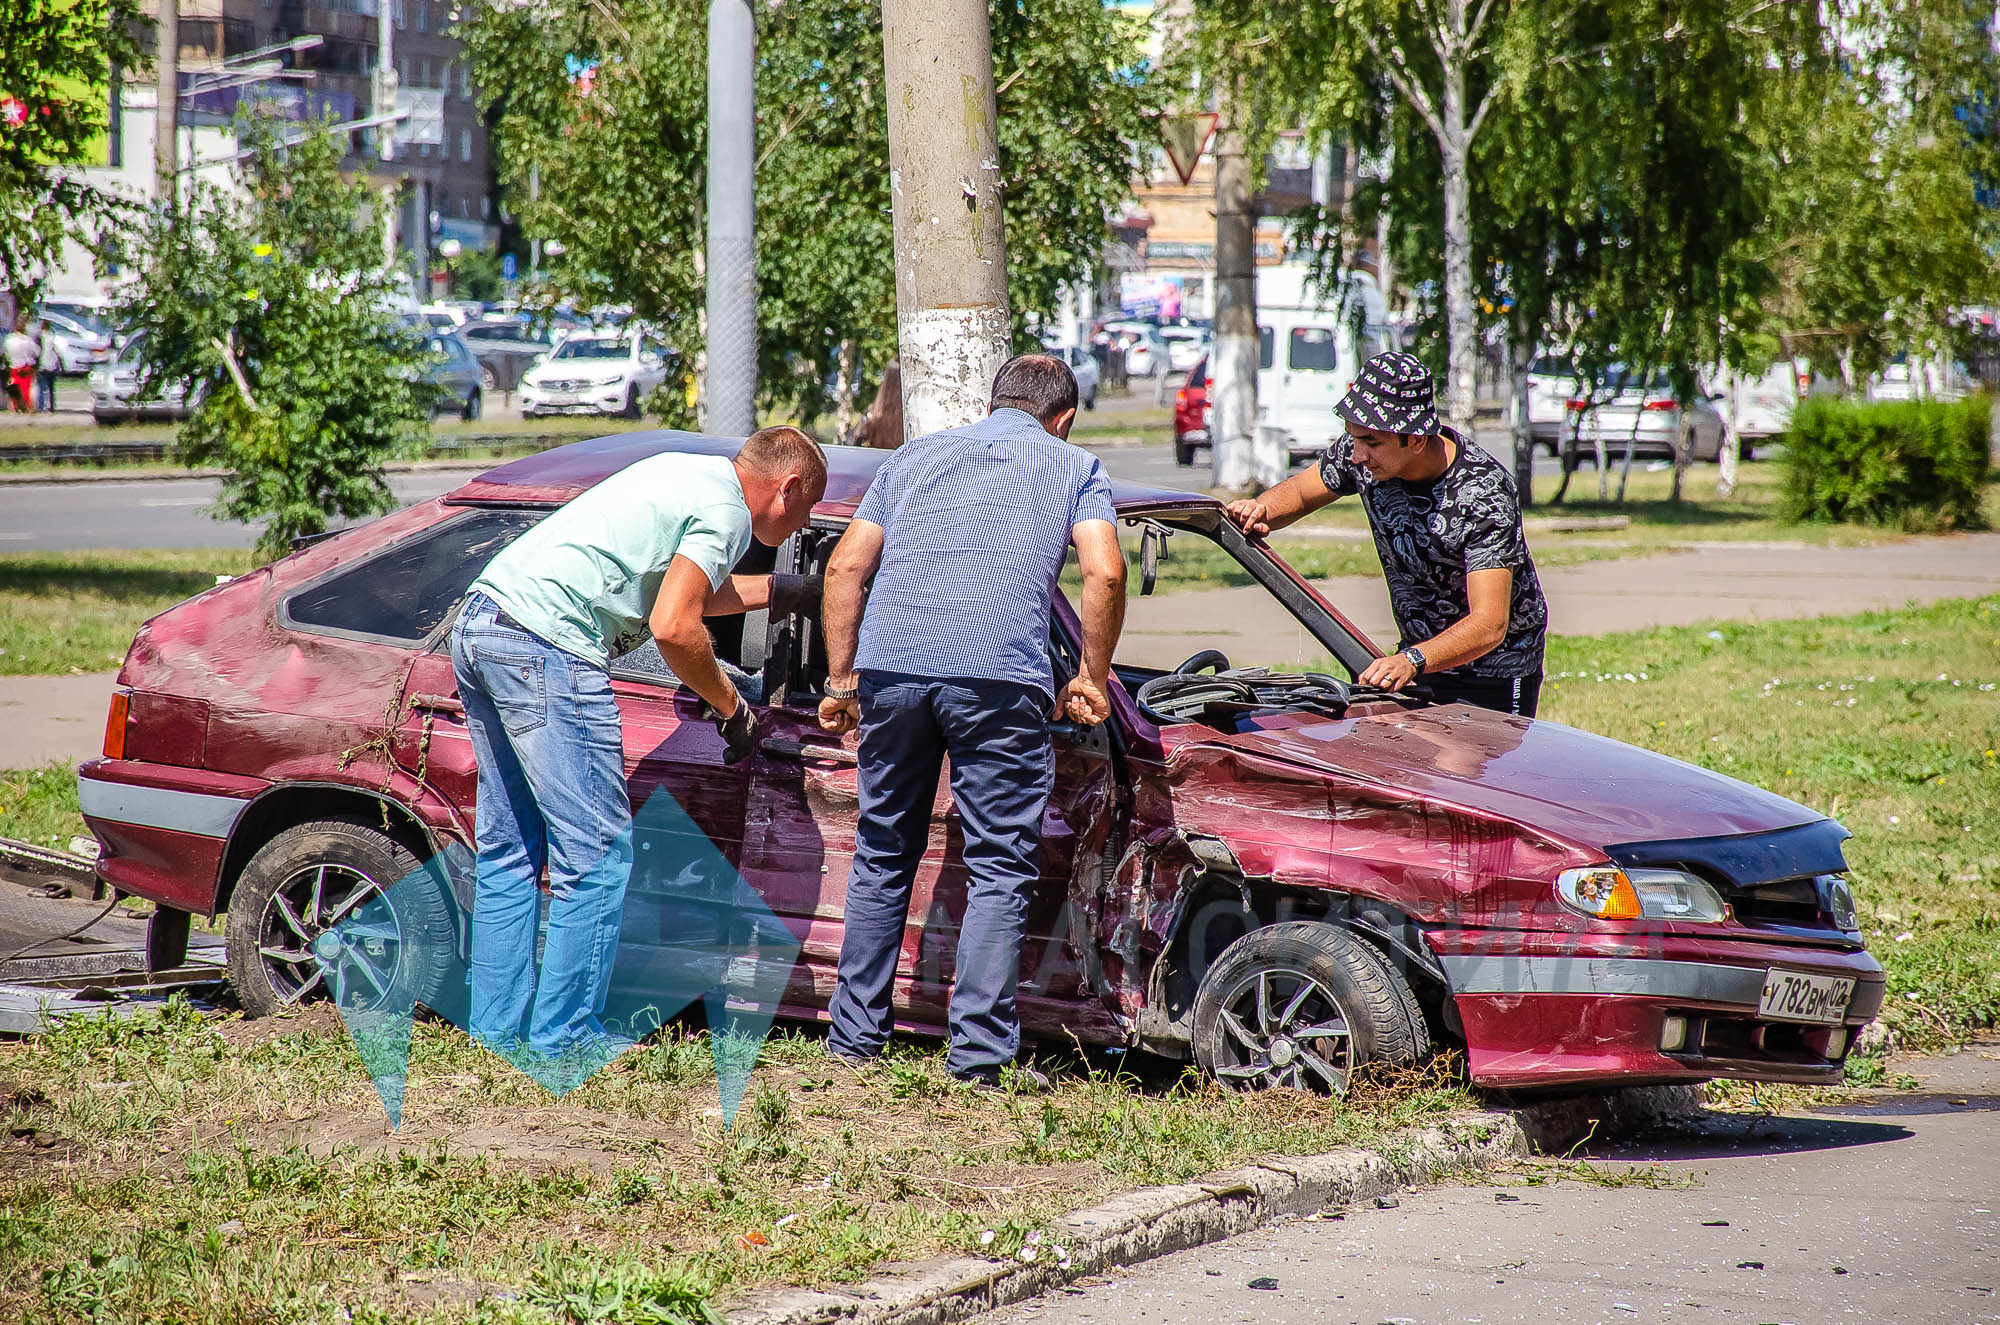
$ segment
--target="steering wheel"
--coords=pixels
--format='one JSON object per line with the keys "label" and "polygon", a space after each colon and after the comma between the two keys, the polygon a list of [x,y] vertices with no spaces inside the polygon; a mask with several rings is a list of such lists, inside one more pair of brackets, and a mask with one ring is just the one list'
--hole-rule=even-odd
{"label": "steering wheel", "polygon": [[1196,674],[1206,670],[1212,670],[1218,673],[1228,671],[1230,664],[1228,657],[1220,650],[1213,648],[1206,648],[1192,655],[1176,667],[1170,675],[1187,675]]}

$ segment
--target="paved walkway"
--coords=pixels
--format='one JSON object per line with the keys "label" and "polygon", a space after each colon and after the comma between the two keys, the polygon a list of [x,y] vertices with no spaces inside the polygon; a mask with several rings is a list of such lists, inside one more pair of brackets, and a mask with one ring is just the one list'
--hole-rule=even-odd
{"label": "paved walkway", "polygon": [[[1905,540],[1867,548],[1829,548],[1717,543],[1641,557],[1583,563],[1541,571],[1554,634],[1591,635],[1718,621],[1761,621],[1840,614],[2000,592],[2000,532]],[[1119,659],[1144,665],[1172,666],[1201,648],[1216,647],[1241,664],[1309,662],[1325,654],[1263,589],[1248,587],[1182,592],[1131,601]],[[1318,582],[1322,592],[1380,647],[1393,647],[1396,636],[1384,582],[1375,577],[1344,577]]]}
{"label": "paved walkway", "polygon": [[[1556,634],[1587,635],[1715,621],[1757,621],[1837,614],[2000,592],[2000,532],[1907,540],[1869,548],[1826,549],[1716,544],[1693,550],[1550,569],[1542,574]],[[1179,592],[1131,601],[1120,659],[1170,667],[1203,647],[1219,647],[1239,664],[1316,662],[1324,653],[1260,587]],[[36,767],[49,761],[87,759],[99,752],[112,674],[51,677],[0,677],[0,769]],[[1377,578],[1348,577],[1324,581],[1322,588],[1381,647],[1396,639],[1383,583]]]}

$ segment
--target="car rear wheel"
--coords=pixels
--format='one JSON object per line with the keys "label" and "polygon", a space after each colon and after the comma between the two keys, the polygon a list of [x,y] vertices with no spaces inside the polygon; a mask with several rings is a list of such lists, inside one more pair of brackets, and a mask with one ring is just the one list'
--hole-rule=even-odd
{"label": "car rear wheel", "polygon": [[481,418],[483,411],[483,395],[481,390],[475,388],[468,396],[463,412],[464,421],[475,421]]}
{"label": "car rear wheel", "polygon": [[490,365],[481,365],[480,374],[480,385],[482,390],[489,391],[497,389],[498,385],[496,376],[493,369]]}
{"label": "car rear wheel", "polygon": [[1316,922],[1289,922],[1255,929],[1227,947],[1203,976],[1194,1001],[1193,1050],[1198,1063],[1221,1083],[1238,1089],[1297,1088],[1340,1097],[1347,1092],[1354,1072],[1368,1063],[1402,1063],[1420,1059],[1430,1052],[1429,1029],[1409,985],[1367,942],[1334,925]]}
{"label": "car rear wheel", "polygon": [[[312,821],[281,832],[257,852],[243,871],[229,903],[226,931],[230,977],[247,1016],[265,1016],[332,993],[349,1009],[399,1008],[412,1001],[435,1005],[451,966],[430,957],[455,943],[453,912],[448,900],[427,875],[396,891],[389,907],[370,907],[367,903],[422,868],[414,853],[377,829],[346,819]],[[335,966],[338,990],[330,989],[321,957]],[[339,925],[340,943],[328,935]]]}
{"label": "car rear wheel", "polygon": [[640,417],[639,391],[637,385],[628,386],[625,403],[621,413],[623,418],[636,419]]}

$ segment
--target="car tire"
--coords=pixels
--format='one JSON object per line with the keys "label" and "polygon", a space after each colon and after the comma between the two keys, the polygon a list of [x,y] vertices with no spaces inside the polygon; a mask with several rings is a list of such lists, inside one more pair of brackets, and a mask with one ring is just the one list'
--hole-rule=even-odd
{"label": "car tire", "polygon": [[1344,1096],[1355,1071],[1370,1063],[1395,1064],[1417,1061],[1431,1052],[1428,1025],[1407,981],[1368,943],[1343,927],[1319,922],[1289,922],[1255,929],[1229,945],[1203,975],[1194,1000],[1193,1052],[1200,1066],[1223,1085],[1245,1090],[1288,1086]]}
{"label": "car tire", "polygon": [[[247,1017],[270,1015],[330,992],[310,944],[328,928],[324,917],[344,918],[372,896],[421,870],[421,862],[409,849],[374,827],[351,819],[311,820],[280,833],[257,852],[243,870],[230,899],[226,925],[228,964],[232,984]],[[356,981],[363,994],[347,999],[346,1009],[394,1011],[412,1002],[435,1006],[449,979],[450,963],[419,960],[417,954],[448,951],[456,944],[455,908],[443,891],[428,875],[396,891],[392,914],[394,935],[376,940],[384,950],[364,953],[374,987]]]}
{"label": "car tire", "polygon": [[1753,442],[1746,440],[1738,442],[1738,457],[1740,461],[1752,461],[1755,457],[1755,447]]}
{"label": "car tire", "polygon": [[483,409],[483,392],[476,387],[468,396],[461,417],[466,421],[477,421],[482,417]]}
{"label": "car tire", "polygon": [[1087,410],[1094,410],[1096,403],[1096,392],[1094,388],[1084,399],[1084,408]]}
{"label": "car tire", "polygon": [[1194,464],[1195,448],[1193,444],[1183,442],[1177,438],[1174,444],[1174,450],[1176,465],[1183,467],[1190,467]]}
{"label": "car tire", "polygon": [[628,387],[625,403],[620,416],[627,419],[637,419],[641,417],[638,388],[634,384]]}

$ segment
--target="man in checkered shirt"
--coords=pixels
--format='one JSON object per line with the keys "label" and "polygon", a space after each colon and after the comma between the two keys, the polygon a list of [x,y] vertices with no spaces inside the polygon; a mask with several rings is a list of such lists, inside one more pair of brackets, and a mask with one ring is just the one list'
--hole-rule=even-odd
{"label": "man in checkered shirt", "polygon": [[[1125,575],[1108,480],[1097,457],[1065,441],[1077,410],[1077,385],[1066,363],[1033,353],[1009,360],[995,378],[989,415],[975,424],[910,441],[883,464],[828,564],[822,610],[829,674],[820,725],[836,734],[860,726],[859,814],[828,1050],[858,1063],[880,1054],[891,1029],[891,992],[918,866],[927,843],[941,759],[949,754],[953,798],[963,827],[967,893],[951,995],[949,1069],[961,1081],[993,1087],[1019,1051],[1018,958],[1028,896],[1038,880],[1041,829],[1052,778],[1051,715],[1092,726],[1108,717],[1109,666],[1124,613]],[[1083,571],[1081,668],[1057,688],[1050,648],[1050,598],[1071,545]]]}

